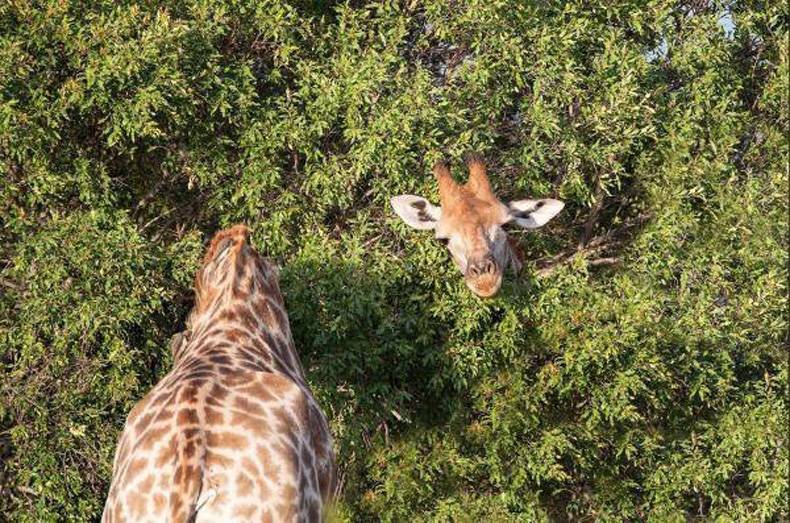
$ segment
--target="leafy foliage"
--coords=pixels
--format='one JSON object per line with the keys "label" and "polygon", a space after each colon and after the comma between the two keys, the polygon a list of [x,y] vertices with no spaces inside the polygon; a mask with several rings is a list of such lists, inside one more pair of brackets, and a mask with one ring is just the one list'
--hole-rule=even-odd
{"label": "leafy foliage", "polygon": [[[219,227],[243,220],[254,230],[254,244],[283,265],[282,283],[297,343],[310,381],[332,421],[343,483],[337,518],[350,521],[770,520],[787,519],[788,478],[787,403],[788,30],[786,6],[747,1],[510,2],[502,0],[346,3],[273,0],[110,2],[17,1],[0,5],[0,439],[0,511],[14,521],[95,520],[101,512],[117,435],[130,408],[169,368],[168,338],[182,327],[191,302],[190,284],[206,239]],[[428,168],[439,156],[459,160],[469,150],[481,150],[489,160],[493,183],[503,198],[558,195],[569,205],[545,232],[514,237],[532,262],[492,300],[482,301],[469,294],[441,246],[402,225],[388,208],[388,197],[407,191],[437,196]]]}

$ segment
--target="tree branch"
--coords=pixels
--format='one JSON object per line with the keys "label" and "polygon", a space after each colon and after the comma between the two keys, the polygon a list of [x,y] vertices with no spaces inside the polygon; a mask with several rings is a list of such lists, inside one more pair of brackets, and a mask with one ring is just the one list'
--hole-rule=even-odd
{"label": "tree branch", "polygon": [[[539,267],[535,274],[541,278],[549,275],[560,266],[570,263],[577,257],[582,257],[586,259],[593,255],[603,252],[622,245],[633,229],[643,224],[650,218],[650,214],[646,213],[638,216],[631,220],[624,223],[620,228],[589,240],[583,247],[576,247],[567,249],[551,257],[540,259],[535,262]],[[621,259],[617,255],[586,260],[588,266],[605,266],[620,263]]]}
{"label": "tree branch", "polygon": [[594,228],[603,205],[603,190],[600,172],[596,176],[594,193],[595,201],[591,209],[590,214],[586,220],[583,233],[579,240],[578,248],[582,248],[586,246],[592,235]]}

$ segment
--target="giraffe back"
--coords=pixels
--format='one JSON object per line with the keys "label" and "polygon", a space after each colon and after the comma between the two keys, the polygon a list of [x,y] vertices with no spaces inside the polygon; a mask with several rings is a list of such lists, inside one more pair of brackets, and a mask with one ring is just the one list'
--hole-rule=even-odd
{"label": "giraffe back", "polygon": [[[238,227],[217,234],[198,277],[196,302],[187,334],[173,339],[174,367],[130,412],[119,441],[114,463],[112,481],[103,517],[103,522],[140,521],[320,521],[333,494],[335,478],[332,444],[327,422],[304,378],[294,346],[274,268],[247,244],[247,229]],[[220,251],[217,238],[230,238],[231,242]]]}

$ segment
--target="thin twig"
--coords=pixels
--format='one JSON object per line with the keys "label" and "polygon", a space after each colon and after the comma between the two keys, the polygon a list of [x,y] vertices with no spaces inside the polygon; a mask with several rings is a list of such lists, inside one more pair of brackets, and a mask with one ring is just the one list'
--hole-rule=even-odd
{"label": "thin twig", "polygon": [[365,242],[362,247],[366,249],[381,238],[382,238],[383,234],[379,234]]}
{"label": "thin twig", "polygon": [[219,190],[218,188],[213,190],[199,193],[195,198],[188,201],[183,205],[172,208],[153,219],[143,226],[140,232],[144,232],[148,227],[161,218],[169,217],[158,228],[157,232],[152,235],[152,241],[158,241],[162,235],[173,222],[178,219],[180,212],[190,207],[194,207],[199,208],[201,204]]}
{"label": "thin twig", "polygon": [[0,285],[11,289],[18,290],[16,291],[22,290],[22,286],[19,285],[9,280],[4,278],[0,278]]}
{"label": "thin twig", "polygon": [[578,245],[579,249],[585,247],[592,236],[593,231],[603,204],[603,190],[600,172],[596,176],[594,194],[595,201],[593,205],[589,216],[585,223],[583,234],[580,238]]}
{"label": "thin twig", "polygon": [[142,208],[146,206],[158,193],[171,179],[171,175],[165,171],[161,179],[140,199],[134,207],[131,216],[136,217]]}
{"label": "thin twig", "polygon": [[587,260],[587,266],[597,266],[612,265],[620,263],[621,259],[618,257],[605,257],[591,260]]}
{"label": "thin twig", "polygon": [[24,486],[17,486],[15,487],[18,491],[35,496],[39,495],[36,491],[28,487]]}
{"label": "thin twig", "polygon": [[[640,215],[629,221],[619,228],[600,236],[595,237],[586,242],[586,246],[567,249],[553,256],[537,260],[536,264],[540,267],[536,273],[538,277],[546,277],[560,266],[569,263],[578,257],[588,258],[592,255],[614,248],[623,244],[627,235],[636,227],[642,224],[651,216],[646,213]],[[621,259],[615,256],[590,259],[586,262],[590,266],[604,266],[620,263]]]}

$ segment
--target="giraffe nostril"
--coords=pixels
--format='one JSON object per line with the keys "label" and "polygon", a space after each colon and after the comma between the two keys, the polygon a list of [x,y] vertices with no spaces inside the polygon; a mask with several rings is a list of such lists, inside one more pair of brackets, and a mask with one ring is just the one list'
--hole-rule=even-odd
{"label": "giraffe nostril", "polygon": [[497,272],[497,266],[495,261],[489,258],[485,260],[472,263],[469,264],[466,276],[473,278],[478,278],[487,275],[495,275]]}

